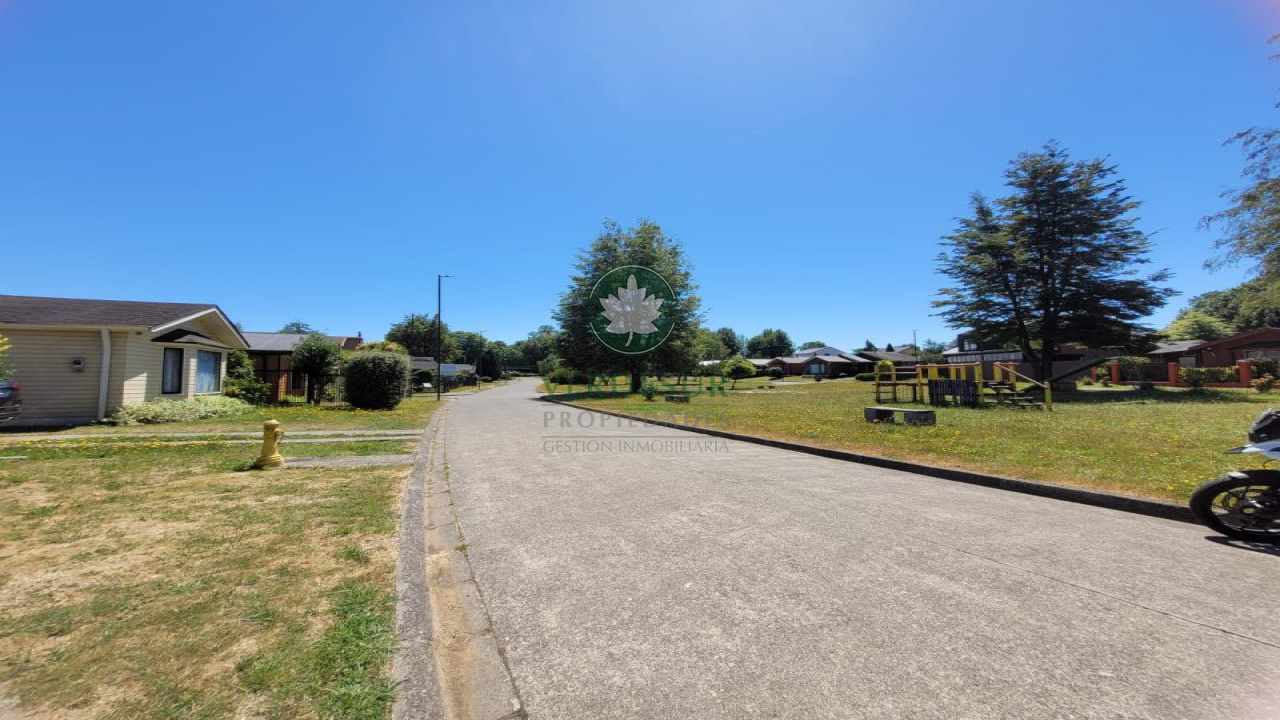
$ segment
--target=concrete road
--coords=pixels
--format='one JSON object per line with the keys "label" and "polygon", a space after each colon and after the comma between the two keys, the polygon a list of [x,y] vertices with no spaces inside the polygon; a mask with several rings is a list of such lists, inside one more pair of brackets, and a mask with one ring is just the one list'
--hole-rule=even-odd
{"label": "concrete road", "polygon": [[[520,699],[534,720],[625,718],[1155,718],[1280,718],[1280,556],[1214,542],[1197,526],[928,478],[667,429],[618,427],[618,419],[573,411],[570,427],[558,423],[564,408],[536,401],[531,380],[454,401],[443,426],[454,502],[474,573]],[[561,444],[612,440],[612,452]],[[633,438],[684,444],[656,450]],[[544,412],[558,415],[544,427]]]}

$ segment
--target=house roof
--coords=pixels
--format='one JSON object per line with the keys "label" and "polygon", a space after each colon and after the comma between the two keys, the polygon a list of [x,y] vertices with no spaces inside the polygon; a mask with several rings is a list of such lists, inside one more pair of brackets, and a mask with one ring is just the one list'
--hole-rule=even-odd
{"label": "house roof", "polygon": [[821,346],[819,347],[797,350],[795,354],[798,357],[816,355],[821,355],[826,356],[847,354],[843,350],[830,346]]}
{"label": "house roof", "polygon": [[1204,343],[1204,349],[1208,350],[1218,346],[1237,347],[1253,341],[1268,338],[1275,339],[1280,336],[1280,329],[1271,327],[1264,327],[1237,333],[1214,341],[1208,341]]}
{"label": "house roof", "polygon": [[749,358],[748,361],[755,365],[760,366],[765,366],[777,358]]}
{"label": "house roof", "polygon": [[892,362],[916,362],[917,358],[911,355],[894,351],[875,351],[863,350],[858,353],[865,357],[871,358],[875,360],[888,360]]}
{"label": "house roof", "polygon": [[157,327],[211,310],[220,310],[216,304],[171,303],[0,295],[0,323],[44,325]]}
{"label": "house roof", "polygon": [[1197,338],[1192,340],[1186,340],[1163,344],[1158,346],[1147,355],[1158,355],[1187,352],[1206,342]]}
{"label": "house roof", "polygon": [[[245,332],[244,336],[249,345],[249,350],[259,352],[291,352],[297,344],[307,337],[307,334],[289,333],[277,333]],[[329,340],[341,346],[345,349],[355,349],[350,341],[360,339],[347,336],[324,336]]]}
{"label": "house roof", "polygon": [[192,344],[229,349],[230,346],[212,339],[201,333],[183,330],[174,330],[156,337],[151,342],[177,344]]}

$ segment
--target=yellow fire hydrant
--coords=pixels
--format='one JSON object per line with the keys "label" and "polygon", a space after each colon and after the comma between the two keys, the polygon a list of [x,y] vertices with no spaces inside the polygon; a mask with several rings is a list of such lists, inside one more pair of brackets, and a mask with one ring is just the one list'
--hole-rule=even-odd
{"label": "yellow fire hydrant", "polygon": [[261,452],[253,467],[261,469],[285,467],[284,457],[279,453],[278,444],[284,434],[279,422],[273,419],[264,422],[263,431],[263,440]]}

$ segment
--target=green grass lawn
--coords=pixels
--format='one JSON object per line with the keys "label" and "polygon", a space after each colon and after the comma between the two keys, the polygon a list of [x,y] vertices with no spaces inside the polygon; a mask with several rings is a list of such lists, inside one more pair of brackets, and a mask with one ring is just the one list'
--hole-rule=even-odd
{"label": "green grass lawn", "polygon": [[730,431],[851,450],[856,452],[1041,481],[1099,489],[1136,496],[1182,502],[1199,483],[1233,468],[1257,465],[1245,457],[1223,455],[1224,450],[1244,443],[1247,428],[1261,410],[1280,403],[1280,397],[1241,390],[1209,390],[1201,392],[1162,388],[1143,394],[1131,389],[1107,389],[1055,394],[1054,412],[1006,409],[939,408],[937,426],[921,427],[865,423],[861,409],[874,403],[872,384],[850,380],[776,383],[764,377],[744,380],[726,397],[695,396],[687,406],[644,401],[639,395],[578,400],[585,405],[627,412],[666,413],[679,423],[681,413],[722,415]]}
{"label": "green grass lawn", "polygon": [[[32,446],[15,436],[0,435],[0,455],[27,455],[27,460],[0,461],[0,707],[15,700],[24,718],[387,718],[394,690],[388,669],[393,647],[395,549],[398,506],[408,467],[320,468],[244,471],[259,451],[256,445],[218,443],[172,446],[143,439],[108,444],[93,439]],[[396,441],[289,444],[287,436],[281,452],[291,457],[407,453],[414,444]],[[333,416],[358,419],[359,427],[423,427],[437,403],[414,399],[383,419],[360,413]],[[305,423],[305,414],[289,417],[296,426]],[[274,411],[247,419],[253,424]]]}
{"label": "green grass lawn", "polygon": [[143,435],[174,432],[198,432],[205,433],[261,431],[263,421],[276,418],[287,432],[291,430],[386,430],[419,429],[424,427],[437,406],[434,394],[418,394],[406,399],[393,410],[359,410],[348,406],[288,404],[252,408],[240,416],[215,418],[189,422],[114,426],[107,424],[86,425],[68,428],[0,428],[0,444],[27,434],[42,434],[60,432],[68,434],[134,434]]}

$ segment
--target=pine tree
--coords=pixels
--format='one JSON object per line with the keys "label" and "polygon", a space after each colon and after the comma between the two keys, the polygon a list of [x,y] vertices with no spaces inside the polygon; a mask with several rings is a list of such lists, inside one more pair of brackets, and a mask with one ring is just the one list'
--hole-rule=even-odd
{"label": "pine tree", "polygon": [[1149,240],[1130,213],[1140,204],[1128,196],[1123,181],[1115,177],[1115,168],[1101,160],[1073,161],[1053,142],[1039,152],[1019,154],[1005,174],[1011,194],[992,203],[979,194],[972,195],[973,216],[961,219],[957,232],[944,238],[945,251],[937,257],[941,272],[956,283],[941,290],[934,304],[952,327],[970,329],[974,337],[984,341],[1017,345],[1032,364],[1039,379],[1050,377],[1055,350],[1063,342],[1082,342],[1095,346],[1127,344],[1135,331],[1148,329],[1136,322],[1164,304],[1174,291],[1156,286],[1171,276],[1166,270],[1139,277],[1134,267],[1148,262]]}

